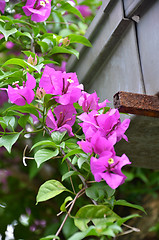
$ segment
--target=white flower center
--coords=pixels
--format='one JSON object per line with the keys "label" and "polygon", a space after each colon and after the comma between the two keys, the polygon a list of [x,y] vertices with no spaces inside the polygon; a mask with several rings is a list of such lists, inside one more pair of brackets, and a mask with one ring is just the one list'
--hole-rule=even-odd
{"label": "white flower center", "polygon": [[75,82],[71,79],[67,79],[67,80],[69,83],[73,83]]}
{"label": "white flower center", "polygon": [[113,164],[114,163],[114,159],[112,158],[111,157],[108,161],[109,164]]}

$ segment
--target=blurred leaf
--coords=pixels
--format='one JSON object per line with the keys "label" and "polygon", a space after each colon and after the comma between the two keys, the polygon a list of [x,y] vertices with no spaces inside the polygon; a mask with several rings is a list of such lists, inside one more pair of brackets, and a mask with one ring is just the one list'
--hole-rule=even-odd
{"label": "blurred leaf", "polygon": [[51,133],[51,137],[54,143],[55,142],[56,144],[60,144],[63,138],[67,132],[67,131],[62,132],[56,131],[55,131]]}
{"label": "blurred leaf", "polygon": [[17,31],[15,34],[15,38],[18,38],[20,36],[24,36],[30,38],[28,39],[32,39],[32,37],[29,32],[23,32]]}
{"label": "blurred leaf", "polygon": [[77,143],[71,142],[69,141],[70,139],[67,141],[65,141],[65,145],[70,149],[74,149],[79,148],[79,145],[75,144]]}
{"label": "blurred leaf", "polygon": [[78,166],[81,170],[81,168],[83,164],[83,163],[88,162],[88,157],[81,157],[79,158],[78,159]]}
{"label": "blurred leaf", "polygon": [[31,151],[35,148],[39,146],[45,146],[43,145],[50,146],[57,148],[58,146],[53,142],[49,140],[42,140],[44,141],[40,141],[36,143],[32,146]]}
{"label": "blurred leaf", "polygon": [[48,149],[41,149],[37,151],[34,156],[35,160],[37,164],[37,166],[38,168],[41,164],[50,159],[53,157],[57,156],[59,152],[59,149],[53,150],[55,151]]}
{"label": "blurred leaf", "polygon": [[63,186],[59,181],[53,180],[48,180],[50,181],[46,181],[42,186],[41,184],[37,197],[37,203],[48,200],[56,196],[65,191],[67,191],[71,192]]}
{"label": "blurred leaf", "polygon": [[49,240],[56,239],[60,240],[61,239],[57,236],[53,235],[49,235],[49,236],[41,238],[39,239],[42,240]]}
{"label": "blurred leaf", "polygon": [[87,230],[88,226],[87,224],[94,219],[103,219],[108,222],[112,222],[116,221],[120,219],[120,217],[108,207],[104,205],[91,205],[91,204],[80,208],[76,214],[74,220],[75,225],[82,231],[83,231]]}
{"label": "blurred leaf", "polygon": [[73,155],[80,153],[84,153],[82,149],[74,149],[68,153],[63,157],[62,162],[67,158]]}
{"label": "blurred leaf", "polygon": [[44,60],[41,62],[45,65],[46,64],[51,64],[60,65],[58,62],[50,60]]}
{"label": "blurred leaf", "polygon": [[38,65],[34,66],[25,61],[21,59],[15,58],[13,58],[8,60],[1,66],[3,67],[7,65],[17,65],[22,67],[27,70],[27,66],[29,69],[29,71],[38,71],[38,73],[41,73],[41,69],[43,66],[43,64]]}
{"label": "blurred leaf", "polygon": [[118,200],[116,201],[115,201],[114,205],[118,205],[125,206],[137,209],[145,213],[146,214],[147,214],[143,207],[141,206],[130,203],[125,200]]}
{"label": "blurred leaf", "polygon": [[23,73],[23,72],[19,70],[20,71],[9,72],[5,72],[1,77],[0,75],[0,80],[3,80],[4,78],[13,77],[21,77]]}
{"label": "blurred leaf", "polygon": [[68,239],[69,240],[82,240],[86,238],[84,237],[91,236],[99,236],[99,235],[96,230],[95,227],[96,226],[90,226],[86,231],[80,232],[75,233],[75,234]]}
{"label": "blurred leaf", "polygon": [[10,29],[12,30],[5,30],[0,24],[0,31],[4,36],[6,41],[7,41],[9,36],[12,35],[17,32],[17,29],[15,28]]}
{"label": "blurred leaf", "polygon": [[42,41],[37,41],[38,45],[40,45],[42,53],[46,53],[48,49],[48,44],[46,42]]}
{"label": "blurred leaf", "polygon": [[86,195],[90,198],[95,200],[96,201],[103,200],[105,198],[107,199],[114,195],[115,191],[116,190],[111,189],[109,186],[104,183],[100,182],[102,183],[93,183],[92,186],[86,189]]}
{"label": "blurred leaf", "polygon": [[9,134],[3,135],[0,139],[0,147],[4,146],[7,150],[10,154],[11,153],[11,149],[13,145],[18,139],[20,135],[22,132],[21,130],[21,132],[13,134]]}
{"label": "blurred leaf", "polygon": [[56,54],[61,53],[74,54],[77,58],[78,60],[79,58],[79,52],[76,50],[71,48],[67,48],[55,46],[56,47],[52,47],[54,48],[50,51],[50,54]]}
{"label": "blurred leaf", "polygon": [[89,40],[85,37],[80,35],[74,34],[70,34],[67,36],[70,41],[70,43],[80,43],[88,47],[92,47],[92,45]]}
{"label": "blurred leaf", "polygon": [[[30,104],[30,105],[26,103],[24,106],[22,106],[14,105],[6,109],[3,113],[5,115],[6,113],[7,115],[9,111],[14,111],[12,110],[19,111],[22,113],[27,113],[35,115],[38,119],[39,118],[39,114],[36,108],[35,106],[34,108],[34,106]],[[16,112],[15,113],[16,115]]]}
{"label": "blurred leaf", "polygon": [[117,221],[118,225],[120,225],[120,226],[127,221],[133,218],[140,217],[142,217],[138,214],[133,214],[131,215],[130,215],[126,217],[122,218]]}
{"label": "blurred leaf", "polygon": [[75,171],[70,171],[66,173],[62,176],[62,181],[63,181],[67,178],[73,176],[71,175],[76,175],[81,174],[79,172]]}
{"label": "blurred leaf", "polygon": [[80,19],[81,17],[81,20],[85,20],[84,19],[82,15],[79,10],[78,10],[70,4],[67,2],[63,1],[59,2],[61,3],[61,8],[66,11],[75,14],[73,15],[77,15]]}
{"label": "blurred leaf", "polygon": [[25,129],[27,123],[30,117],[29,115],[25,115],[21,116],[18,120],[18,124]]}
{"label": "blurred leaf", "polygon": [[63,204],[61,205],[60,210],[64,212],[66,211],[66,205],[68,202],[73,200],[71,196],[68,196],[65,200]]}

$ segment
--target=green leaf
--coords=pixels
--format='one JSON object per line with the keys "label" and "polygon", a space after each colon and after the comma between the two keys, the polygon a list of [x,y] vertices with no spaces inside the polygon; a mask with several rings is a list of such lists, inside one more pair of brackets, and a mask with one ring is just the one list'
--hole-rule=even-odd
{"label": "green leaf", "polygon": [[61,239],[57,236],[53,235],[49,235],[49,236],[41,238],[39,239],[42,240],[49,240],[56,239],[60,240]]}
{"label": "green leaf", "polygon": [[75,233],[75,234],[68,239],[69,240],[83,240],[84,239],[88,236],[97,236],[98,238],[99,235],[96,230],[95,227],[96,226],[90,226],[86,231],[80,232]]}
{"label": "green leaf", "polygon": [[146,214],[147,214],[143,207],[141,206],[130,203],[125,200],[118,200],[116,201],[115,201],[114,205],[118,205],[125,206],[137,209],[145,213]]}
{"label": "green leaf", "polygon": [[0,139],[0,147],[4,146],[7,150],[10,154],[11,153],[11,149],[13,145],[18,139],[20,135],[22,132],[21,130],[21,132],[13,134],[9,134],[3,135]]}
{"label": "green leaf", "polygon": [[0,124],[4,131],[7,127],[7,124],[6,123],[2,117],[0,117]]}
{"label": "green leaf", "polygon": [[88,47],[92,47],[92,45],[88,39],[83,36],[75,34],[71,34],[67,35],[67,36],[70,41],[70,43],[80,43]]}
{"label": "green leaf", "polygon": [[68,196],[65,200],[63,204],[61,205],[60,210],[64,212],[66,211],[66,205],[68,201],[72,201],[73,200],[71,196]]}
{"label": "green leaf", "polygon": [[78,60],[79,58],[79,52],[76,50],[71,48],[67,48],[55,46],[56,47],[52,47],[54,48],[50,51],[51,56],[53,54],[61,53],[74,54],[77,58]]}
{"label": "green leaf", "polygon": [[32,105],[30,105],[26,103],[24,106],[20,106],[14,105],[10,107],[3,112],[4,116],[6,113],[7,115],[9,111],[14,111],[12,110],[18,111],[22,113],[27,113],[35,115],[38,119],[39,118],[39,114],[36,108],[37,107],[35,107]]}
{"label": "green leaf", "polygon": [[73,149],[73,150],[66,154],[62,160],[62,162],[67,158],[73,155],[81,153],[84,153],[82,149]]}
{"label": "green leaf", "polygon": [[51,133],[51,137],[54,143],[55,142],[56,144],[60,144],[62,140],[67,132],[67,131],[62,132],[56,131],[55,131]]}
{"label": "green leaf", "polygon": [[15,117],[13,116],[4,116],[6,117],[1,118],[3,117],[0,117],[0,123],[3,129],[4,129],[5,131],[6,127],[11,127],[12,131],[14,129],[15,121]]}
{"label": "green leaf", "polygon": [[22,67],[27,70],[27,66],[29,69],[29,71],[38,71],[39,74],[41,71],[42,66],[43,68],[43,64],[42,64],[35,66],[32,65],[25,61],[21,59],[15,58],[13,58],[8,60],[1,66],[3,67],[10,64],[13,65],[17,65]]}
{"label": "green leaf", "polygon": [[115,192],[115,190],[111,189],[109,186],[102,182],[98,183],[93,183],[92,186],[86,189],[86,195],[90,198],[96,200],[94,201],[103,200],[105,198],[107,199],[113,196]]}
{"label": "green leaf", "polygon": [[73,176],[71,175],[76,175],[81,174],[79,172],[75,171],[70,171],[66,173],[62,176],[62,181],[63,181],[67,178]]}
{"label": "green leaf", "polygon": [[28,115],[24,115],[20,117],[18,121],[18,124],[25,129],[25,127],[27,123],[30,116]]}
{"label": "green leaf", "polygon": [[41,141],[37,143],[36,143],[32,146],[31,151],[35,148],[39,146],[45,146],[43,145],[50,146],[57,148],[59,147],[53,142],[49,140],[44,140],[42,141]]}
{"label": "green leaf", "polygon": [[86,156],[87,157],[82,157],[78,158],[78,166],[81,170],[81,168],[83,164],[83,163],[88,162],[88,157]]}
{"label": "green leaf", "polygon": [[44,65],[49,64],[51,63],[59,66],[60,64],[58,62],[50,60],[43,60],[42,62]]}
{"label": "green leaf", "polygon": [[53,180],[48,180],[50,181],[46,181],[43,185],[42,184],[38,192],[37,199],[37,203],[48,200],[56,196],[65,191],[67,191],[71,192],[63,186],[59,181]]}
{"label": "green leaf", "polygon": [[38,45],[40,45],[42,53],[46,53],[48,49],[48,44],[46,42],[42,41],[37,41]]}
{"label": "green leaf", "polygon": [[75,15],[76,15],[83,20],[84,20],[83,16],[82,15],[79,10],[78,10],[70,4],[67,2],[62,1],[60,2],[61,4],[61,8],[66,11],[74,14]]}
{"label": "green leaf", "polygon": [[30,38],[28,39],[32,39],[32,37],[29,32],[23,32],[17,31],[15,34],[15,38],[18,38],[20,36],[24,36]]}
{"label": "green leaf", "polygon": [[59,152],[59,149],[53,150],[55,151],[48,149],[41,149],[37,151],[34,156],[35,160],[37,164],[37,166],[38,168],[41,164],[50,159],[53,157],[57,156]]}
{"label": "green leaf", "polygon": [[10,29],[12,30],[5,30],[0,24],[0,31],[4,36],[6,41],[7,41],[9,36],[12,35],[17,32],[17,29],[15,28]]}
{"label": "green leaf", "polygon": [[117,224],[120,226],[127,221],[133,218],[140,217],[142,217],[138,214],[134,214],[130,215],[126,217],[122,218],[117,221]]}
{"label": "green leaf", "polygon": [[[0,75],[0,80],[3,80],[4,78],[13,77],[21,77],[23,73],[22,71],[16,71],[14,72],[5,72],[1,77]],[[3,83],[3,85],[4,85],[4,84]]]}
{"label": "green leaf", "polygon": [[95,205],[89,204],[91,205],[87,205],[79,209],[75,216],[74,222],[77,227],[82,231],[83,231],[87,230],[88,226],[87,224],[94,219],[103,219],[108,222],[113,222],[119,220],[120,218],[117,214],[112,211],[108,206],[102,205]]}

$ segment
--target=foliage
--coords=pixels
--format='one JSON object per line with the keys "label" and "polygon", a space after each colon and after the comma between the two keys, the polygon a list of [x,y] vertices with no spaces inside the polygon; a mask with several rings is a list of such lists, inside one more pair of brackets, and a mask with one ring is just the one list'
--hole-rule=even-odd
{"label": "foliage", "polygon": [[[0,85],[1,91],[0,126],[0,153],[2,157],[0,175],[2,186],[0,191],[3,195],[0,201],[0,214],[3,221],[0,227],[1,237],[5,239],[9,225],[13,228],[15,239],[65,239],[76,240],[91,236],[100,239],[111,239],[122,232],[122,224],[132,218],[140,216],[137,214],[121,217],[114,210],[115,206],[121,205],[137,209],[144,212],[142,207],[123,200],[115,200],[115,189],[126,181],[126,177],[121,170],[125,165],[130,164],[128,157],[124,154],[120,157],[115,154],[114,145],[123,138],[127,140],[125,133],[131,120],[127,119],[121,122],[118,110],[106,108],[107,100],[101,103],[96,93],[90,94],[84,91],[83,85],[79,83],[76,73],[65,73],[65,64],[70,54],[74,54],[79,59],[79,53],[75,48],[77,43],[92,47],[91,43],[83,36],[97,9],[102,3],[96,0],[90,1],[66,1],[62,0],[26,1],[8,1],[0,0],[0,10],[2,14],[0,18],[0,31],[1,35],[0,44],[1,57],[0,64]],[[55,217],[59,208],[61,212]]]}

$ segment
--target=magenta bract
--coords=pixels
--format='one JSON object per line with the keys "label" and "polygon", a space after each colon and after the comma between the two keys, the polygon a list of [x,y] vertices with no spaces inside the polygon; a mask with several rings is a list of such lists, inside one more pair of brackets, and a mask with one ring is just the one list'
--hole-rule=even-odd
{"label": "magenta bract", "polygon": [[37,22],[42,22],[46,20],[50,15],[51,11],[51,0],[42,0],[44,1],[38,0],[27,0],[26,4],[23,8],[22,6],[24,12],[26,15],[27,16],[31,16],[31,20]]}
{"label": "magenta bract", "polygon": [[23,86],[19,86],[16,82],[14,85],[15,85],[15,88],[14,88],[9,85],[8,86],[8,97],[11,102],[11,103],[15,103],[17,105],[22,106],[26,104],[26,101],[29,105],[33,100],[35,95],[33,90],[31,89],[35,88],[36,84],[36,80],[35,79],[31,74],[27,73],[27,79],[26,83],[24,82],[23,81]]}
{"label": "magenta bract", "polygon": [[56,117],[56,120],[51,110],[49,110],[47,116],[46,120],[46,124],[49,128],[54,129],[51,131],[54,131],[59,130],[60,132],[67,131],[69,135],[70,136],[74,136],[73,132],[72,131],[72,127],[75,122],[76,117],[75,114],[77,113],[73,105],[65,105],[67,106],[62,105],[58,105],[56,108],[55,106],[54,113]]}
{"label": "magenta bract", "polygon": [[90,6],[83,5],[79,5],[75,7],[81,12],[81,13],[84,18],[87,17],[91,16],[92,14],[92,12],[90,8],[88,7]]}
{"label": "magenta bract", "polygon": [[121,123],[120,119],[120,115],[118,110],[116,109],[111,109],[105,114],[98,114],[98,112],[94,110],[88,113],[89,114],[85,113],[81,114],[78,118],[84,122],[79,124],[81,126],[85,135],[86,139],[90,139],[98,130],[103,138],[104,136],[105,138],[114,142],[114,144],[119,141],[123,138],[126,140],[127,140],[127,138],[125,134],[124,134],[128,127],[130,122],[130,119],[126,119]]}
{"label": "magenta bract", "polygon": [[113,143],[105,138],[101,136],[100,132],[97,131],[92,137],[90,140],[83,141],[82,139],[82,141],[78,141],[77,144],[81,147],[84,152],[92,154],[93,151],[95,154],[99,154],[99,155],[104,152],[107,151],[112,151],[112,152],[114,151],[113,147]]}
{"label": "magenta bract", "polygon": [[4,15],[4,12],[6,4],[5,0],[0,0],[0,10]]}
{"label": "magenta bract", "polygon": [[57,102],[63,105],[74,104],[72,103],[77,102],[81,94],[81,90],[83,89],[83,85],[79,85],[79,84],[76,73],[68,73],[59,71],[55,71],[54,69],[47,66],[46,66],[43,73],[42,77],[39,84],[39,87],[43,88],[46,92],[46,93],[56,95],[54,97]]}
{"label": "magenta bract", "polygon": [[110,151],[105,151],[98,159],[94,157],[91,157],[90,165],[91,167],[92,174],[94,175],[95,181],[100,182],[103,178],[109,186],[113,189],[116,189],[119,185],[123,184],[126,178],[126,176],[121,172],[121,168],[126,165],[131,163],[125,154],[123,154],[120,158]]}
{"label": "magenta bract", "polygon": [[104,102],[100,103],[97,102],[101,99],[97,96],[96,92],[92,93],[94,94],[90,94],[84,91],[82,91],[82,94],[78,102],[81,107],[82,105],[82,108],[84,112],[88,112],[90,110],[99,110],[101,108],[106,107],[106,104],[110,101],[106,100]]}

